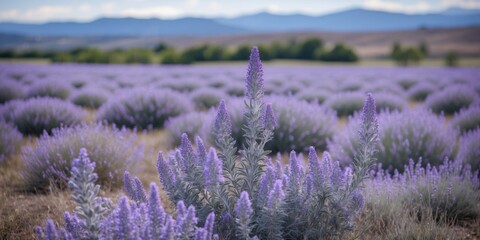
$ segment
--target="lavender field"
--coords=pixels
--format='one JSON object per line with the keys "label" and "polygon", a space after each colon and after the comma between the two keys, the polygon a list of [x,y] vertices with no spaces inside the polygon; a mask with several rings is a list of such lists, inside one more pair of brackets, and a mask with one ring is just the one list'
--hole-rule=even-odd
{"label": "lavender field", "polygon": [[0,239],[169,239],[480,239],[480,68],[404,67],[349,67],[263,66],[255,47],[245,65],[221,66],[90,65],[62,64],[39,65],[11,64],[0,65]]}

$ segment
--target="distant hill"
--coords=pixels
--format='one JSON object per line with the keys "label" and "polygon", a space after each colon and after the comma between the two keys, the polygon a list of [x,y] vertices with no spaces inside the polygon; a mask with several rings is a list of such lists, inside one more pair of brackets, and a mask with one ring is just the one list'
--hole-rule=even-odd
{"label": "distant hill", "polygon": [[85,23],[67,22],[55,22],[43,24],[2,23],[0,23],[0,32],[26,35],[33,36],[182,36],[190,36],[225,35],[243,33],[248,31],[237,27],[224,25],[212,19],[194,18],[184,18],[173,20],[163,20],[154,18],[148,19],[122,18],[102,18],[94,21]]}
{"label": "distant hill", "polygon": [[408,30],[425,27],[432,28],[445,28],[480,25],[480,13],[465,14],[458,9],[443,13],[421,14],[406,14],[360,9],[352,9],[336,13],[315,17],[298,14],[292,15],[276,15],[264,12],[230,19],[217,19],[218,22],[227,25],[260,32],[297,31],[311,30],[360,32],[369,31],[389,31]]}
{"label": "distant hill", "polygon": [[301,14],[279,15],[264,12],[250,15],[246,15],[234,18],[218,18],[214,19],[202,18],[183,18],[172,20],[165,20],[153,18],[149,19],[121,18],[102,18],[88,23],[66,22],[54,22],[42,24],[30,24],[5,22],[0,24],[0,33],[15,34],[33,36],[105,36],[109,37],[148,36],[220,36],[253,33],[265,33],[303,31],[363,32],[370,31],[388,31],[411,30],[421,28],[446,28],[476,26],[480,26],[480,12],[476,10],[468,10],[456,8],[437,13],[425,14],[404,14],[361,9],[353,9],[320,16],[310,16]]}

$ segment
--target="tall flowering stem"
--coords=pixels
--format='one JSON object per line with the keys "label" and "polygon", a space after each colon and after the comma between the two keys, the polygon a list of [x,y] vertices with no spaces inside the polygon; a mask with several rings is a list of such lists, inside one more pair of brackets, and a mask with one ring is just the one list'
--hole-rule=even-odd
{"label": "tall flowering stem", "polygon": [[72,199],[77,205],[75,210],[82,224],[87,236],[85,237],[88,239],[98,239],[98,233],[100,229],[100,224],[103,216],[107,214],[111,208],[109,200],[99,197],[98,196],[100,190],[100,186],[94,184],[98,177],[96,173],[94,173],[95,163],[90,161],[86,149],[81,148],[79,158],[73,160],[70,179],[68,184],[72,191]]}
{"label": "tall flowering stem", "polygon": [[375,101],[371,93],[368,93],[365,102],[364,106],[362,110],[362,120],[359,132],[359,139],[360,137],[359,146],[354,157],[354,168],[355,172],[352,177],[352,181],[350,185],[350,190],[352,191],[357,188],[362,181],[367,177],[368,172],[373,166],[376,160],[375,156],[374,156],[377,151],[378,143],[379,139],[378,134],[378,122],[376,112],[376,106]]}
{"label": "tall flowering stem", "polygon": [[265,158],[271,152],[264,150],[265,144],[273,137],[273,131],[268,128],[266,131],[264,120],[264,109],[265,105],[263,99],[264,94],[263,87],[264,83],[263,76],[263,69],[258,49],[257,47],[253,47],[250,56],[246,80],[246,98],[245,102],[246,108],[245,116],[246,120],[246,124],[243,128],[245,140],[245,144],[244,148],[241,152],[242,159],[240,173],[243,177],[243,181],[242,190],[247,191],[250,196],[255,196],[257,185],[265,165]]}

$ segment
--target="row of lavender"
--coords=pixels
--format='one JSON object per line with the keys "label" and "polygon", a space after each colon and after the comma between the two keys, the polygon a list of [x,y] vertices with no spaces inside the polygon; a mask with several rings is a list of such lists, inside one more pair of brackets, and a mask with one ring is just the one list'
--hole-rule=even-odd
{"label": "row of lavender", "polygon": [[[98,108],[109,99],[125,95],[133,89],[143,90],[147,85],[149,90],[169,89],[183,93],[193,100],[197,109],[204,110],[218,104],[220,98],[231,96],[243,96],[244,92],[242,67],[170,67],[148,66],[127,67],[113,66],[52,65],[47,66],[3,65],[0,68],[0,77],[2,84],[0,99],[1,103],[18,98],[28,98],[40,96],[49,96],[64,99],[68,99],[78,105],[94,108]],[[322,68],[306,67],[271,67],[266,70],[270,76],[266,79],[265,94],[270,95],[290,95],[301,100],[316,101],[334,109],[341,117],[361,108],[362,93],[369,92],[381,93],[377,98],[381,107],[402,109],[408,100],[417,101],[426,100],[426,105],[437,113],[441,111],[451,114],[470,104],[480,92],[480,84],[478,80],[478,71],[474,69],[422,68],[415,69],[393,68],[363,68],[341,67]],[[447,98],[451,106],[441,100]],[[349,109],[341,105],[350,105]]]}
{"label": "row of lavender", "polygon": [[[355,119],[354,113],[359,110],[365,92],[373,92],[376,96],[378,112],[388,111],[382,119],[388,127],[380,130],[386,133],[382,142],[390,142],[383,152],[386,166],[401,167],[406,161],[398,161],[394,158],[423,157],[436,163],[441,162],[444,156],[454,157],[459,149],[472,149],[461,145],[451,144],[462,134],[461,143],[467,142],[465,133],[478,127],[480,120],[480,83],[477,69],[420,68],[416,69],[394,68],[349,68],[271,67],[266,70],[269,75],[265,87],[268,100],[273,103],[280,124],[269,147],[275,152],[302,151],[313,145],[322,150],[329,148],[344,163],[348,164],[351,159],[352,144],[348,137],[351,127],[339,132],[335,126],[339,124],[338,117],[346,116]],[[179,143],[181,134],[185,132],[192,136],[198,135],[213,144],[209,135],[213,114],[209,109],[217,105],[221,99],[226,99],[234,122],[233,134],[240,147],[242,135],[240,130],[243,120],[243,100],[236,95],[243,95],[241,67],[169,67],[139,66],[135,67],[62,65],[44,66],[2,65],[0,75],[2,82],[0,89],[0,98],[3,102],[0,113],[5,120],[14,124],[22,133],[41,135],[45,129],[49,132],[62,124],[66,126],[79,124],[85,117],[85,112],[74,104],[91,108],[99,108],[95,119],[130,128],[147,129],[166,127],[171,134],[172,146]],[[444,122],[441,112],[455,115],[446,127],[442,127]],[[400,130],[392,131],[398,124],[406,126]],[[476,162],[467,157],[466,161],[476,166]],[[465,157],[472,153],[459,153]],[[344,136],[333,138],[334,134]]]}

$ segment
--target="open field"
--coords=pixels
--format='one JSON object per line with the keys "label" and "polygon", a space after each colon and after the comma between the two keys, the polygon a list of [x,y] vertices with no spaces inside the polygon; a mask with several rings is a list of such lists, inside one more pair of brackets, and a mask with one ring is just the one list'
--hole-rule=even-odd
{"label": "open field", "polygon": [[[280,204],[292,204],[286,198],[292,189],[292,181],[299,190],[294,199],[307,198],[301,207],[284,207],[291,210],[305,211],[315,217],[314,225],[328,217],[344,214],[340,224],[354,224],[342,230],[341,239],[480,239],[480,185],[478,180],[480,167],[480,71],[478,67],[445,68],[436,60],[428,60],[420,67],[392,67],[390,63],[382,60],[368,60],[356,66],[343,66],[297,61],[275,61],[266,63],[263,68],[262,97],[254,100],[271,104],[272,113],[261,107],[261,130],[263,134],[272,126],[271,140],[266,146],[273,160],[257,159],[266,163],[262,177],[272,184],[251,193],[252,205],[257,211],[270,211],[275,204],[260,205],[262,197],[270,202],[277,190]],[[97,183],[102,186],[101,196],[111,198],[117,209],[120,196],[127,194],[134,200],[128,188],[123,186],[125,169],[138,178],[147,188],[152,181],[160,187],[160,199],[167,213],[175,213],[171,179],[196,186],[187,173],[198,174],[202,185],[211,186],[205,173],[227,162],[214,132],[225,126],[217,115],[224,105],[229,118],[231,135],[238,147],[249,145],[248,139],[242,137],[242,127],[245,123],[245,94],[252,102],[252,87],[245,87],[246,63],[199,64],[188,66],[130,65],[28,64],[0,63],[0,151],[0,239],[31,239],[35,237],[34,226],[45,226],[45,220],[50,217],[59,226],[64,226],[63,212],[74,211],[75,206],[66,183],[71,175],[72,158],[77,158],[81,148],[86,148],[91,160],[96,163]],[[375,165],[357,191],[348,193],[346,185],[350,186],[355,153],[359,146],[359,131],[367,119],[363,106],[372,106],[366,93],[372,93],[376,106],[369,114],[378,117],[378,141]],[[221,208],[211,207],[219,219],[214,224],[229,222],[223,213],[234,205]],[[215,193],[205,189],[206,195],[201,205],[208,209]],[[330,191],[326,198],[308,198],[313,191]],[[461,62],[462,66],[480,66],[480,60],[472,58]],[[197,215],[203,227],[208,212],[198,207]],[[323,211],[312,210],[322,201],[329,202]],[[214,150],[208,150],[208,160],[200,160],[210,147],[216,147],[219,158]],[[274,218],[288,220],[284,213],[275,213]],[[170,166],[173,174],[166,178],[166,165]],[[336,202],[340,197],[351,195],[345,202]],[[132,225],[150,225],[146,219]],[[139,202],[126,208],[141,209]],[[159,150],[167,160],[157,160]],[[193,164],[181,159],[191,158],[198,162]],[[258,75],[250,76],[251,81],[260,81]],[[262,229],[251,229],[259,234],[263,234]],[[215,180],[215,187],[224,183]],[[298,158],[298,166],[291,163]],[[293,174],[295,166],[300,173]],[[224,163],[216,165],[218,158]],[[297,153],[289,156],[291,149]],[[236,209],[234,217],[239,222]],[[204,141],[195,140],[196,135]]]}

